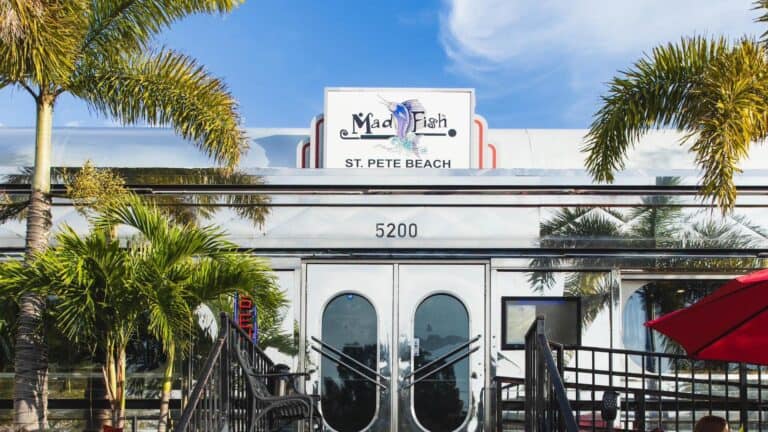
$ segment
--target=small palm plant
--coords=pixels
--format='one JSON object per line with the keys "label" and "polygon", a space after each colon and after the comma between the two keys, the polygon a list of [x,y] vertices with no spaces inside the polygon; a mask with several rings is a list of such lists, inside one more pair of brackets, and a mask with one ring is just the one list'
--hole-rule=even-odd
{"label": "small palm plant", "polygon": [[[93,229],[86,235],[79,235],[66,225],[57,236],[55,246],[39,253],[36,259],[28,264],[15,261],[0,264],[0,298],[26,289],[53,300],[50,307],[56,326],[69,341],[104,355],[102,360],[105,382],[113,413],[113,425],[123,426],[126,395],[126,347],[136,335],[137,326],[145,324],[149,333],[160,341],[167,358],[162,382],[159,430],[166,430],[174,364],[189,349],[196,320],[196,312],[206,304],[212,307],[231,302],[235,292],[254,298],[260,312],[260,322],[270,334],[279,333],[274,317],[280,315],[287,300],[276,286],[266,263],[246,252],[240,252],[236,245],[226,240],[225,233],[217,228],[175,223],[153,204],[148,204],[135,195],[126,193],[119,199],[101,201],[93,218]],[[127,245],[116,237],[117,230],[127,228],[133,233]]]}
{"label": "small palm plant", "polygon": [[132,241],[131,283],[138,292],[146,311],[149,332],[161,342],[167,357],[162,385],[159,432],[167,430],[169,418],[169,406],[175,360],[189,348],[197,308],[208,303],[220,303],[225,299],[231,299],[234,293],[243,293],[253,298],[265,317],[270,317],[285,306],[286,300],[277,288],[266,263],[247,253],[239,252],[237,245],[227,240],[224,231],[212,226],[200,227],[192,223],[174,224],[155,206],[147,204],[134,195],[106,207],[95,220],[95,228],[105,230],[118,226],[127,226],[139,234]]}

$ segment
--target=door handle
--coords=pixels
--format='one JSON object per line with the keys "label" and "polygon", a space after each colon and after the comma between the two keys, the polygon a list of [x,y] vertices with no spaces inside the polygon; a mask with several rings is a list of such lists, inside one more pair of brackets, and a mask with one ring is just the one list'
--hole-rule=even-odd
{"label": "door handle", "polygon": [[319,339],[318,339],[313,336],[311,338],[314,342],[318,343],[321,347],[328,350],[342,358],[346,359],[346,360],[351,362],[366,371],[377,376],[384,380],[389,379],[350,356],[344,353],[330,345],[325,343]]}
{"label": "door handle", "polygon": [[[399,390],[402,391],[431,376],[443,369],[467,357],[473,353],[479,350],[480,347],[476,347],[463,354],[453,359],[437,368],[410,382],[400,386]],[[409,377],[413,376],[415,374],[411,374]]]}
{"label": "door handle", "polygon": [[[345,362],[339,358],[334,357],[328,353],[314,346],[310,347],[323,356],[340,365],[344,366],[357,375],[378,386],[382,388],[382,389],[386,389],[387,387],[379,382],[378,380],[374,379]],[[377,373],[377,377],[379,376]]]}
{"label": "door handle", "polygon": [[414,371],[405,377],[407,379],[419,373],[428,369],[434,365],[457,353],[463,349],[466,348],[481,338],[481,335],[477,335],[477,336],[470,340],[460,345],[447,353],[442,355],[434,360]]}

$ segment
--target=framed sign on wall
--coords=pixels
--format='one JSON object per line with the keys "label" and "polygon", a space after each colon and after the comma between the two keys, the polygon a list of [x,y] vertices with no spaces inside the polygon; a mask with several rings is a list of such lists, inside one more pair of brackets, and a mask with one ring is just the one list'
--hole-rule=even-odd
{"label": "framed sign on wall", "polygon": [[545,326],[547,338],[551,341],[566,345],[581,345],[581,297],[502,297],[501,305],[502,329],[502,350],[525,349],[525,335],[538,315],[545,316]]}
{"label": "framed sign on wall", "polygon": [[466,169],[471,167],[470,158],[475,99],[473,89],[408,89],[386,88],[327,88],[325,92],[324,127],[324,168],[366,168]]}

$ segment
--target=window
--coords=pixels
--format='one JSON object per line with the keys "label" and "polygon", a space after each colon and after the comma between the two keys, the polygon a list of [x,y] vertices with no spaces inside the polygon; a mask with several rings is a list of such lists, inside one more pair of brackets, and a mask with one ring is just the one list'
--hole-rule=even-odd
{"label": "window", "polygon": [[[440,359],[469,341],[469,315],[463,303],[453,296],[438,293],[427,298],[416,309],[414,320],[414,335],[415,341],[413,370],[417,371],[424,366],[437,361],[423,372],[414,376],[415,380],[423,379],[414,385],[413,400],[415,414],[419,423],[429,431],[452,431],[462,425],[467,417],[470,404],[469,395],[469,357],[460,355],[468,353],[468,347],[454,355]],[[457,358],[461,360],[452,361]]]}
{"label": "window", "polygon": [[[361,376],[365,371],[353,370],[323,355],[321,363],[321,403],[325,420],[335,430],[341,432],[353,432],[362,430],[373,420],[376,410],[378,392],[375,384]],[[323,312],[322,323],[322,341],[326,344],[372,369],[377,371],[377,316],[373,305],[365,298],[356,294],[343,294],[330,301]]]}
{"label": "window", "polygon": [[567,345],[579,345],[581,341],[581,297],[502,297],[502,349],[522,349],[525,345],[525,336],[537,316],[542,314],[545,318],[547,338],[551,341]]}
{"label": "window", "polygon": [[[689,306],[717,290],[727,280],[685,279],[662,279],[654,281],[637,281],[643,284],[629,295],[623,310],[623,331],[622,340],[625,348],[632,350],[673,354],[685,354],[684,350],[679,345],[662,334],[645,326],[644,323],[676,310]],[[668,361],[664,361],[660,364],[656,364],[656,358],[649,357],[644,366],[648,372],[670,372],[671,365]],[[633,361],[639,365],[641,361],[640,357],[632,357]]]}

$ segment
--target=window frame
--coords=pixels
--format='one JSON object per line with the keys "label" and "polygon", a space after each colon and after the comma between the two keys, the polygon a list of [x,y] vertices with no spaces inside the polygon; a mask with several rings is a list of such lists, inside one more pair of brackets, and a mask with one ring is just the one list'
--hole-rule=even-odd
{"label": "window frame", "polygon": [[501,350],[518,350],[525,349],[525,343],[508,343],[507,320],[507,304],[511,302],[515,302],[522,306],[527,302],[560,302],[564,301],[576,304],[576,312],[579,329],[576,333],[576,345],[581,345],[582,341],[582,332],[581,325],[583,320],[582,309],[582,296],[501,296]]}

